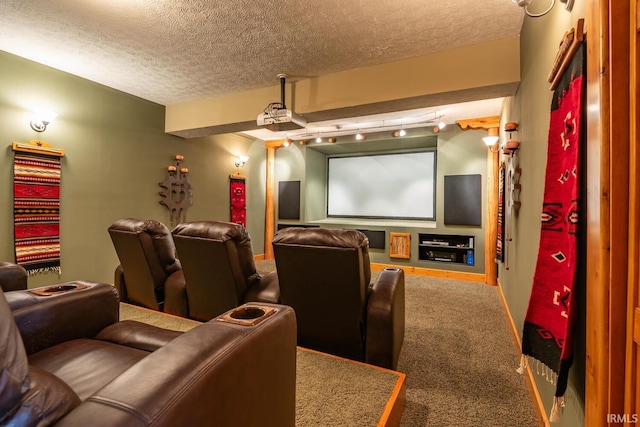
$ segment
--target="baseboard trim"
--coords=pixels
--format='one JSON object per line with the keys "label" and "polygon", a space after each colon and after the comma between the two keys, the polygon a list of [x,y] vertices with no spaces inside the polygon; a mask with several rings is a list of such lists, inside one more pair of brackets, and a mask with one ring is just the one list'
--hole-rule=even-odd
{"label": "baseboard trim", "polygon": [[[386,268],[400,268],[404,270],[406,274],[411,274],[457,280],[461,280],[482,283],[486,283],[485,276],[484,274],[476,273],[468,273],[455,271],[434,269],[410,266],[378,263],[370,263],[372,271],[380,271]],[[254,261],[261,261],[265,260],[265,255],[263,254],[254,255]]]}
{"label": "baseboard trim", "polygon": [[[528,364],[526,370],[525,380],[532,402],[533,407],[539,426],[550,427],[550,422],[546,413],[543,402],[536,384],[531,368]],[[522,349],[522,345],[519,334],[507,303],[499,277],[497,283],[500,297],[510,325],[514,345],[518,354],[520,354]]]}
{"label": "baseboard trim", "polygon": [[462,280],[481,283],[486,283],[484,274],[476,273],[470,273],[446,270],[434,269],[410,266],[376,263],[371,263],[371,269],[374,271],[379,271],[385,268],[400,268],[404,270],[406,274],[413,274],[417,275],[458,280]]}

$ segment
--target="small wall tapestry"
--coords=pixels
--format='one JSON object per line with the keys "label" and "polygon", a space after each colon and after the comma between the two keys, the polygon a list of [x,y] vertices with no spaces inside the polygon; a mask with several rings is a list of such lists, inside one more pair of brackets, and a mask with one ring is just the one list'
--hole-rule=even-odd
{"label": "small wall tapestry", "polygon": [[499,169],[498,203],[497,222],[496,252],[496,262],[504,262],[504,229],[505,223],[504,219],[505,201],[505,176],[506,166],[504,162],[502,162]]}
{"label": "small wall tapestry", "polygon": [[169,175],[167,179],[159,184],[162,189],[159,194],[163,197],[160,203],[164,205],[168,208],[170,215],[170,225],[173,227],[185,221],[187,209],[192,205],[191,196],[191,186],[187,180],[188,168],[180,167],[181,162],[184,160],[184,156],[178,154],[175,157],[175,166],[168,166],[167,168]]}
{"label": "small wall tapestry", "polygon": [[237,173],[230,175],[230,210],[231,222],[239,224],[246,228],[246,177]]}
{"label": "small wall tapestry", "polygon": [[16,263],[24,267],[30,275],[48,272],[54,272],[61,273],[59,228],[61,164],[59,155],[50,155],[16,152],[14,159],[14,232]]}

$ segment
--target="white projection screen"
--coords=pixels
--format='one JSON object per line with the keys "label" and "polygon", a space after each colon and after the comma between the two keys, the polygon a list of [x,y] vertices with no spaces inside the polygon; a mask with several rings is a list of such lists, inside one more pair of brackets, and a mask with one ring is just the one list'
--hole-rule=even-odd
{"label": "white projection screen", "polygon": [[327,177],[327,217],[349,217],[405,219],[435,220],[436,151],[427,151],[385,154],[379,154],[345,157],[329,157]]}

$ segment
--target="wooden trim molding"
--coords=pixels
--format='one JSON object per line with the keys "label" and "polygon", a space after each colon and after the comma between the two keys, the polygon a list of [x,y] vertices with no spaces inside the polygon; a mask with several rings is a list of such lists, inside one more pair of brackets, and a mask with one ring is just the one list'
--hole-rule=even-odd
{"label": "wooden trim molding", "polygon": [[264,258],[269,260],[274,259],[273,248],[271,243],[275,232],[275,206],[274,202],[275,184],[275,158],[276,148],[268,147],[267,149],[266,164],[266,188],[265,211],[265,226],[264,249]]}
{"label": "wooden trim molding", "polygon": [[373,271],[380,271],[386,268],[399,268],[404,270],[405,274],[411,274],[441,278],[482,283],[486,283],[484,274],[476,273],[471,273],[455,271],[434,269],[402,265],[398,265],[378,263],[372,263],[370,264]]}

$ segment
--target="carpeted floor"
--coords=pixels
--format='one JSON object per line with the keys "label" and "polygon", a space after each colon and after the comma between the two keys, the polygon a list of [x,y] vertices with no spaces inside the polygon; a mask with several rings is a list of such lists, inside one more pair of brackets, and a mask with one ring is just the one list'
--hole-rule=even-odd
{"label": "carpeted floor", "polygon": [[[406,274],[406,320],[405,339],[397,370],[406,374],[406,405],[400,426],[451,427],[505,427],[510,426],[525,427],[538,425],[524,378],[514,371],[519,365],[519,356],[515,350],[509,324],[496,287],[475,283]],[[274,267],[273,261],[260,261],[256,264],[260,271],[271,271]]]}

